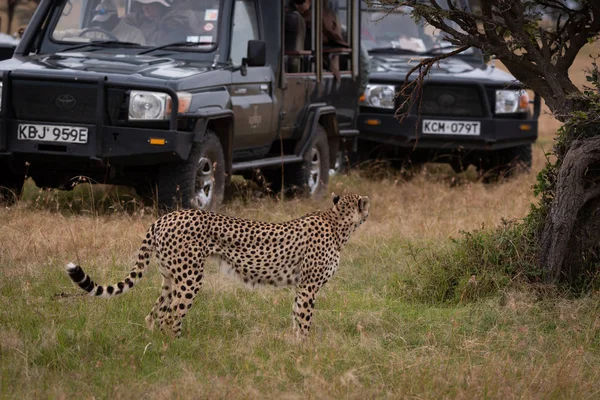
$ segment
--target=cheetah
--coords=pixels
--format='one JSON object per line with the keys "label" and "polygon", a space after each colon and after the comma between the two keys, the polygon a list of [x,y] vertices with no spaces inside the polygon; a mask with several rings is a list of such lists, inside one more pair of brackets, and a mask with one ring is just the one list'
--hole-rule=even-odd
{"label": "cheetah", "polygon": [[74,283],[92,296],[110,298],[129,291],[145,274],[153,252],[159,264],[159,270],[163,278],[162,291],[145,320],[148,329],[153,330],[156,322],[164,334],[180,337],[182,320],[190,308],[202,284],[205,261],[210,257],[219,258],[220,270],[233,275],[250,286],[269,285],[280,287],[294,287],[296,294],[292,309],[293,330],[299,340],[307,338],[311,326],[316,294],[330,280],[338,268],[341,251],[354,231],[367,220],[370,209],[369,197],[355,194],[333,195],[331,208],[282,223],[270,223],[238,218],[200,210],[182,210],[169,213],[156,220],[149,228],[139,250],[136,264],[126,278],[114,285],[98,285],[78,266],[72,263],[66,265],[67,272]]}

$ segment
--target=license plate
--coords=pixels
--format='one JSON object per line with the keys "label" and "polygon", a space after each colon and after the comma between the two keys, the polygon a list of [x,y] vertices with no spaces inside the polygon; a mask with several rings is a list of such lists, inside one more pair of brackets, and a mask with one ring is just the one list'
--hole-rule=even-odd
{"label": "license plate", "polygon": [[19,124],[18,129],[18,134],[17,138],[20,140],[47,141],[48,142],[60,142],[84,144],[88,142],[88,128],[85,127],[49,125],[29,124]]}
{"label": "license plate", "polygon": [[433,134],[456,135],[470,135],[475,136],[480,135],[480,122],[464,121],[440,120],[423,120],[422,129],[423,134]]}

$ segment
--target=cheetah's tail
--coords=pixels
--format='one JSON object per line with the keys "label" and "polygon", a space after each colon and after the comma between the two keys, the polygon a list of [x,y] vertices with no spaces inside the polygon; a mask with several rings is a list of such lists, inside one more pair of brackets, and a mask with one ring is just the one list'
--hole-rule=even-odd
{"label": "cheetah's tail", "polygon": [[135,266],[131,271],[126,278],[114,285],[108,285],[104,286],[96,284],[84,270],[79,266],[69,262],[66,266],[66,270],[69,276],[79,287],[93,296],[105,298],[110,298],[126,292],[133,287],[135,283],[142,278],[150,261],[150,256],[154,249],[154,224],[149,230],[138,252],[138,259]]}

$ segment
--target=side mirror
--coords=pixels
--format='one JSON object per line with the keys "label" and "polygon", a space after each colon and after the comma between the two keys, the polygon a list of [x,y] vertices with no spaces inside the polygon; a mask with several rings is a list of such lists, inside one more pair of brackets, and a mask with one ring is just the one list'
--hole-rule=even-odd
{"label": "side mirror", "polygon": [[266,65],[266,42],[259,40],[248,40],[247,51],[246,65],[250,67],[258,67]]}

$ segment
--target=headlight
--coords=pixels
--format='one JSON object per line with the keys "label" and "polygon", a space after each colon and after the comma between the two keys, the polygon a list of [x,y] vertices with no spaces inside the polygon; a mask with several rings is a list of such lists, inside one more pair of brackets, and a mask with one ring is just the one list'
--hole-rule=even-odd
{"label": "headlight", "polygon": [[374,85],[368,84],[364,94],[361,97],[361,105],[380,108],[393,109],[395,105],[395,95],[396,97],[395,87],[392,85]]}
{"label": "headlight", "polygon": [[166,102],[168,97],[166,93],[139,91],[132,91],[130,94],[129,109],[129,120],[161,120],[166,118]]}
{"label": "headlight", "polygon": [[[164,120],[169,118],[171,114],[171,98],[168,94],[160,92],[138,91],[134,90],[130,92],[129,109],[129,120]],[[191,101],[191,94],[186,92],[177,92],[179,102],[178,113],[184,113],[188,111]]]}
{"label": "headlight", "polygon": [[529,97],[526,91],[522,90],[496,90],[495,95],[495,114],[501,114],[526,112],[529,105]]}

